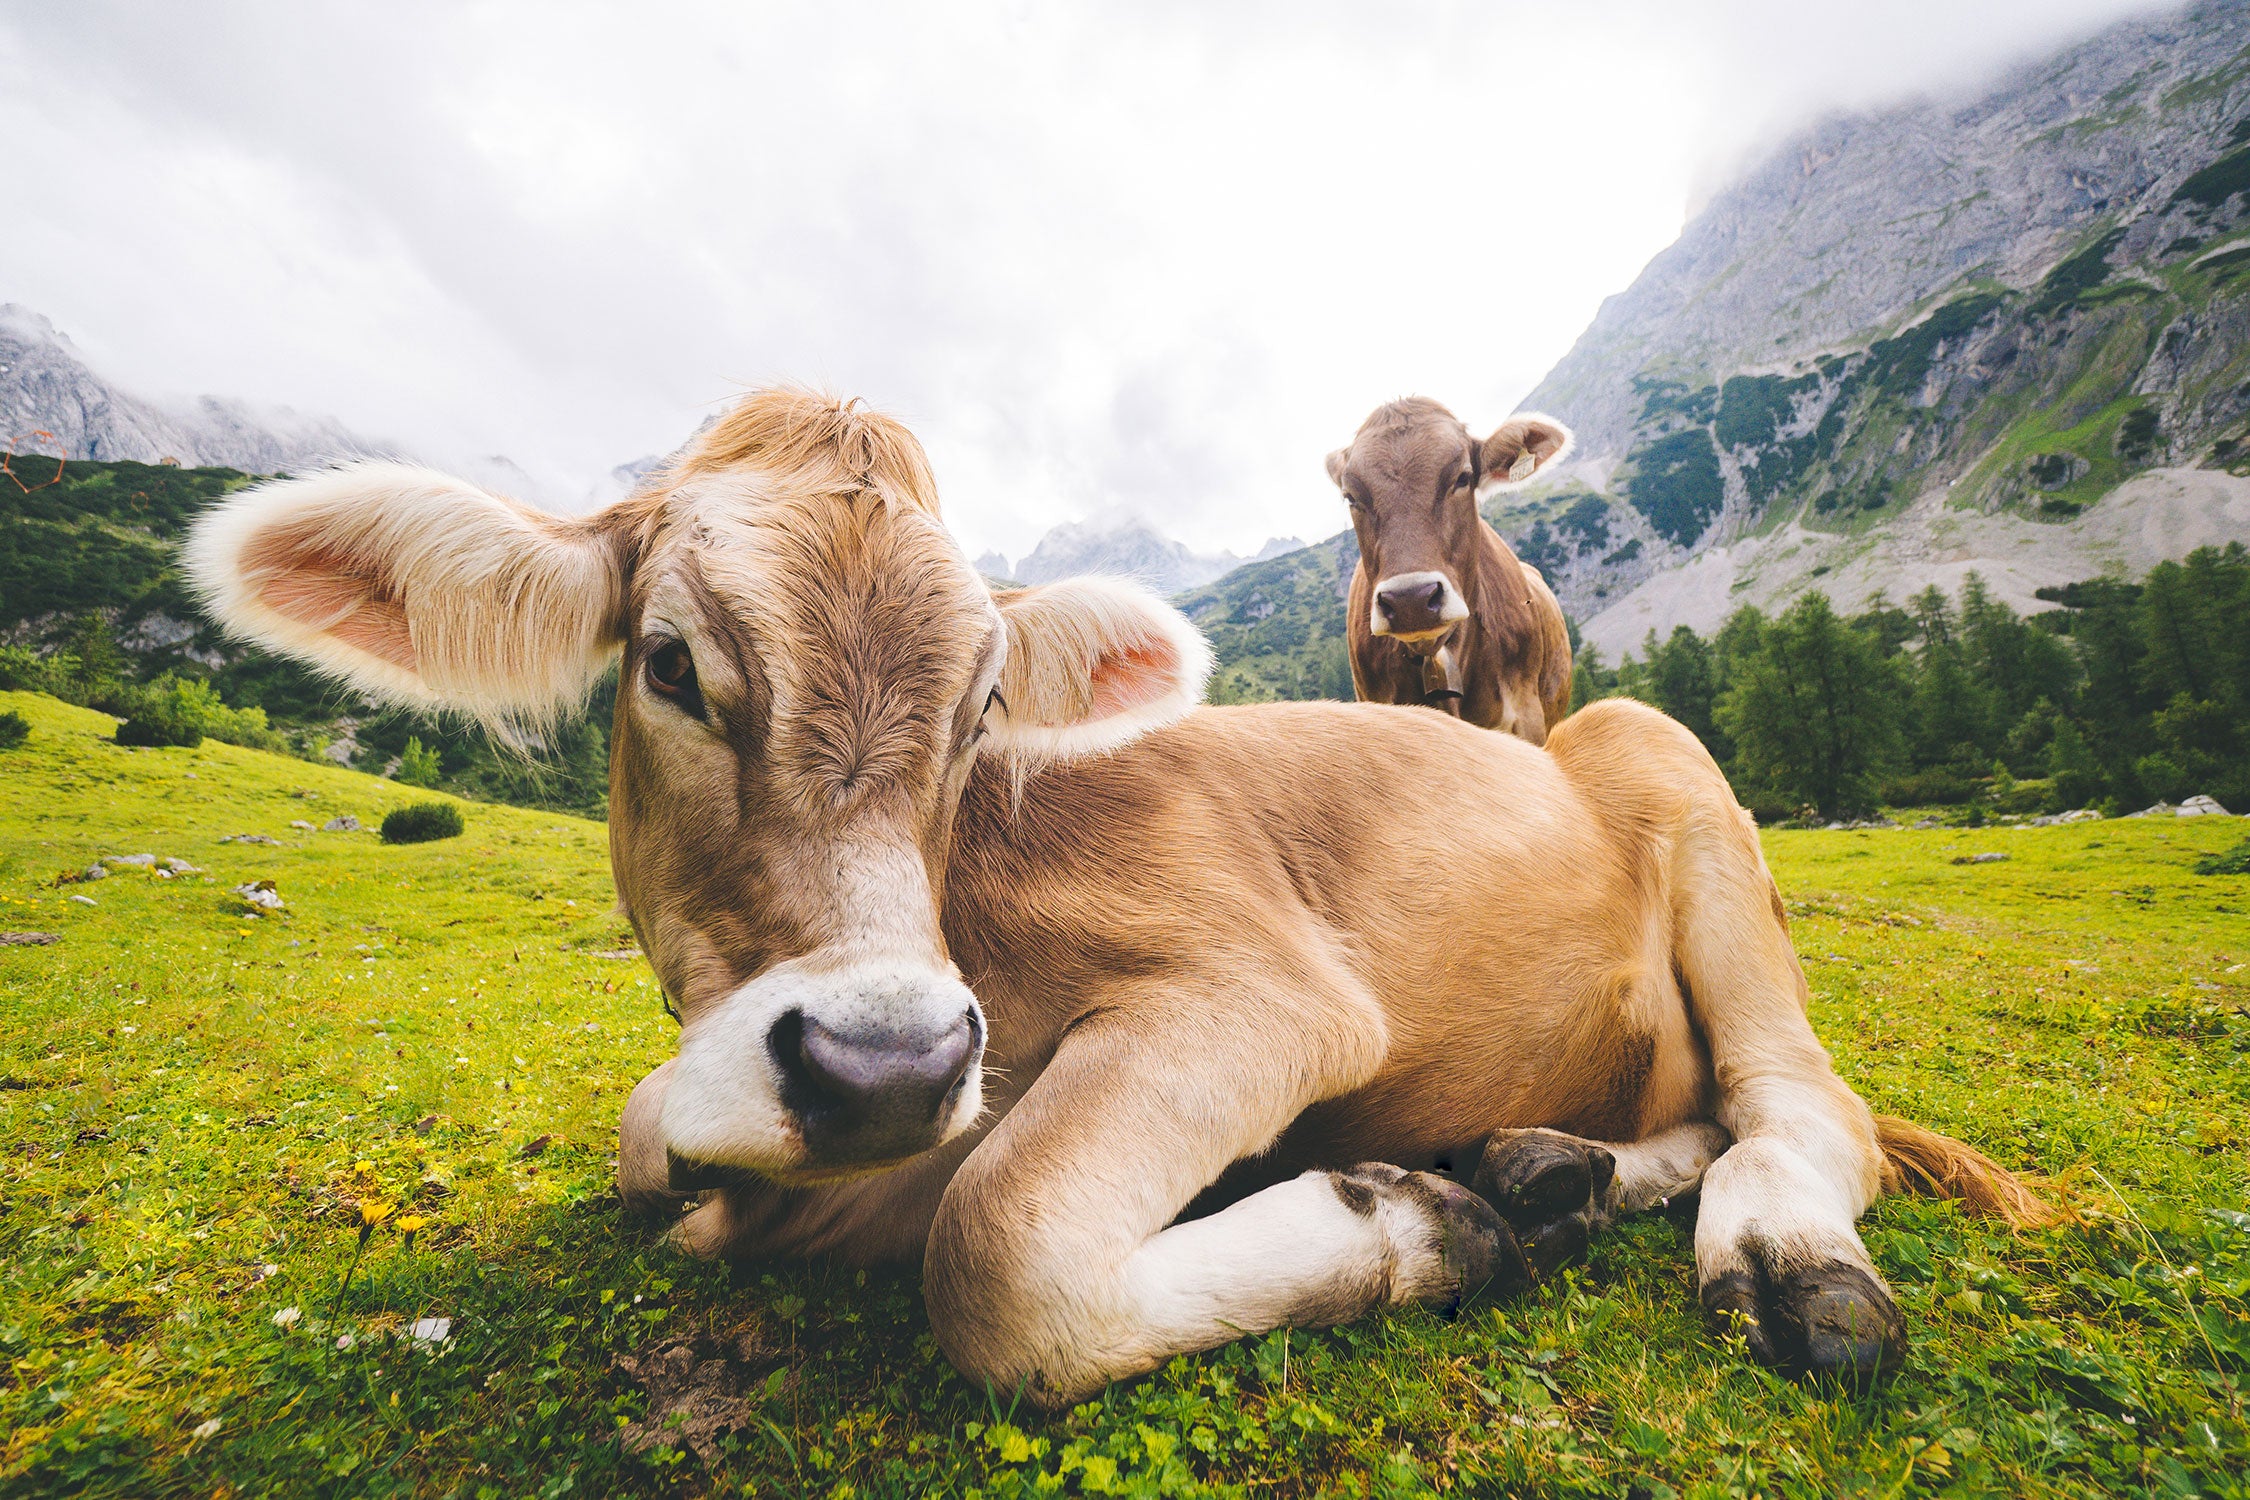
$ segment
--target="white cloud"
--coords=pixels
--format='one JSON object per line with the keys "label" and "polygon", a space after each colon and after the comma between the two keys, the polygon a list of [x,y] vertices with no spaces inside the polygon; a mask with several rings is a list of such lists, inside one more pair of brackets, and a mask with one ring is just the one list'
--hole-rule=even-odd
{"label": "white cloud", "polygon": [[709,4],[43,5],[0,11],[0,137],[10,141],[16,214],[0,245],[0,296],[46,311],[117,377],[150,390],[207,390],[295,404],[443,458],[507,453],[558,496],[581,493],[615,462],[672,445],[740,382],[787,377],[863,395],[909,419],[931,448],[955,527],[969,546],[1020,553],[1053,522],[1128,508],[1199,546],[1253,548],[1267,534],[1325,535],[1343,523],[1319,464],[1376,402],[1413,390],[1439,396],[1478,426],[1504,415],[1614,291],[1675,234],[1690,196],[1755,144],[1817,112],[1953,85],[2139,7],[2127,0],[1541,5],[794,5]]}

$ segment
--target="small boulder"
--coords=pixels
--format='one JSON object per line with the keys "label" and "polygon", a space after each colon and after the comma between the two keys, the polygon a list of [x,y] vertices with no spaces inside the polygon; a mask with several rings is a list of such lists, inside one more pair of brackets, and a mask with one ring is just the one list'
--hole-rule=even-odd
{"label": "small boulder", "polygon": [[163,869],[174,875],[203,874],[202,868],[194,866],[183,860],[173,857],[167,857],[162,862]]}
{"label": "small boulder", "polygon": [[59,942],[60,934],[31,931],[0,931],[0,947],[21,946],[45,946]]}
{"label": "small boulder", "polygon": [[2094,808],[2081,808],[2056,815],[2054,821],[2059,824],[2070,824],[2102,820],[2103,814]]}
{"label": "small boulder", "polygon": [[89,867],[79,875],[78,879],[87,881],[105,879],[109,877],[111,872],[104,864],[97,862]]}
{"label": "small boulder", "polygon": [[256,844],[279,847],[280,840],[261,834],[246,833],[222,837],[217,841],[224,843]]}
{"label": "small boulder", "polygon": [[129,855],[105,857],[104,863],[145,869],[152,868],[158,863],[155,855],[143,853]]}
{"label": "small boulder", "polygon": [[1977,865],[2005,861],[2010,857],[2006,852],[1988,851],[1972,855],[1957,856],[1950,862],[1955,865]]}
{"label": "small boulder", "polygon": [[251,882],[232,888],[231,893],[239,897],[247,904],[264,910],[275,911],[283,909],[283,900],[279,897],[274,880],[267,879]]}
{"label": "small boulder", "polygon": [[305,820],[291,820],[289,825],[294,829],[309,831],[314,831],[317,825]]}
{"label": "small boulder", "polygon": [[338,832],[354,832],[362,830],[362,826],[356,816],[346,814],[335,817],[322,826],[321,831]]}
{"label": "small boulder", "polygon": [[1939,828],[1944,826],[1943,821],[1935,817],[1926,817],[1915,822],[1911,827],[1916,830],[1926,830]]}
{"label": "small boulder", "polygon": [[2176,815],[2181,817],[2198,816],[2232,816],[2227,809],[2210,796],[2199,794],[2187,798],[2178,806]]}

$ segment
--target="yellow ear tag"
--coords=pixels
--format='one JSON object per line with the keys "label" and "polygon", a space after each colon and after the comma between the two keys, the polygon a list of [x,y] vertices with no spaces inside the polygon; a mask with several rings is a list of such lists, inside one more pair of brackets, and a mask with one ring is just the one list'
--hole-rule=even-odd
{"label": "yellow ear tag", "polygon": [[1508,471],[1508,478],[1510,482],[1520,481],[1530,476],[1537,467],[1537,461],[1531,452],[1527,449],[1521,452]]}

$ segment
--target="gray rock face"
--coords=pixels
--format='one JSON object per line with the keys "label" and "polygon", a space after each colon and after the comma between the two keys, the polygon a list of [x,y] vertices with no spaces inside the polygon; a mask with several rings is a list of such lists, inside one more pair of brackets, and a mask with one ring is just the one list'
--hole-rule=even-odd
{"label": "gray rock face", "polygon": [[1573,422],[1582,463],[1622,460],[1641,400],[1630,377],[1643,371],[1681,376],[1788,367],[1823,352],[1841,352],[1900,322],[1973,275],[2021,288],[2035,282],[2104,216],[2152,209],[2209,159],[2240,111],[2250,80],[2231,68],[2250,33],[2250,4],[2226,0],[2122,24],[2059,57],[2020,69],[1974,100],[1925,101],[1876,115],[1832,118],[1801,134],[1708,204],[1627,290],[1608,299],[1579,341],[1523,404]]}
{"label": "gray rock face", "polygon": [[384,452],[327,418],[212,397],[172,406],[126,393],[90,369],[68,339],[40,314],[14,304],[0,304],[0,440],[18,453],[48,453],[78,459],[228,467],[263,474],[304,470],[332,460]]}
{"label": "gray rock face", "polygon": [[1930,582],[1952,590],[1963,571],[2015,572],[2008,595],[2144,562],[2132,509],[2151,496],[2178,510],[2187,534],[2239,534],[2234,489],[2185,479],[2127,489],[2139,476],[2250,469],[2250,73],[2250,0],[2209,1],[2121,23],[2060,55],[2005,75],[1973,98],[1925,99],[1878,113],[1831,119],[1802,132],[1709,202],[1628,289],[1613,298],[1523,405],[1559,415],[1577,430],[1578,455],[1549,483],[1508,499],[1496,522],[1610,658],[1678,622],[1705,628],[1738,603],[1771,604],[1817,586],[1849,610],[1880,589],[1898,600]]}

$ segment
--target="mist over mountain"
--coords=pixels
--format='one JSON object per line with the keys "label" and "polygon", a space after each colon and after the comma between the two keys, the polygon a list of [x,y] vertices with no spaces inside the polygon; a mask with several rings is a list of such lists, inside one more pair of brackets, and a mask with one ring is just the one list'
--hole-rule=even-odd
{"label": "mist over mountain", "polygon": [[1920,102],[1820,123],[1787,143],[1714,198],[1628,289],[1614,297],[1524,404],[1572,423],[1580,446],[1567,470],[1499,514],[1501,531],[1546,574],[1587,637],[1612,656],[1683,622],[1706,631],[1743,602],[1769,606],[1818,582],[1844,609],[1981,571],[2001,598],[2034,609],[2033,589],[2108,572],[2139,573],[2200,543],[2250,537],[2250,72],[2250,3],[2223,0],[2118,25],[2058,56],[2008,74],[1975,98]]}
{"label": "mist over mountain", "polygon": [[51,453],[65,458],[224,467],[262,475],[304,469],[340,458],[385,453],[388,446],[367,441],[329,418],[208,395],[178,404],[151,400],[122,390],[91,368],[69,339],[41,314],[16,304],[0,304],[0,440],[12,453]]}
{"label": "mist over mountain", "polygon": [[1005,556],[994,551],[978,559],[977,566],[988,574],[1034,585],[1086,574],[1129,575],[1165,595],[1195,588],[1251,562],[1267,560],[1306,545],[1296,537],[1271,538],[1248,560],[1230,551],[1197,553],[1136,517],[1113,517],[1059,525],[1050,530],[1029,554],[1011,565]]}

